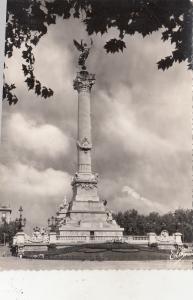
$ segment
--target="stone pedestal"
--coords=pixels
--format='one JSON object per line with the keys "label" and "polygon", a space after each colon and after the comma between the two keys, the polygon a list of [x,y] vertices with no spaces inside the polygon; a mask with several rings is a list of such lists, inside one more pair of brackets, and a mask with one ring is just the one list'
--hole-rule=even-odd
{"label": "stone pedestal", "polygon": [[15,237],[15,241],[17,245],[24,245],[25,243],[25,233],[23,232],[17,232]]}
{"label": "stone pedestal", "polygon": [[182,234],[178,232],[176,232],[175,234],[174,232],[174,236],[175,242],[176,244],[181,245],[182,243]]}
{"label": "stone pedestal", "polygon": [[49,234],[49,243],[51,244],[55,244],[57,240],[56,239],[56,232],[52,232],[52,230]]}
{"label": "stone pedestal", "polygon": [[152,244],[157,243],[157,235],[153,232],[149,232],[151,233],[148,233],[149,240],[149,244]]}
{"label": "stone pedestal", "polygon": [[21,258],[23,256],[25,244],[25,233],[23,232],[17,232],[13,239],[13,246],[16,246],[17,248],[17,256]]}

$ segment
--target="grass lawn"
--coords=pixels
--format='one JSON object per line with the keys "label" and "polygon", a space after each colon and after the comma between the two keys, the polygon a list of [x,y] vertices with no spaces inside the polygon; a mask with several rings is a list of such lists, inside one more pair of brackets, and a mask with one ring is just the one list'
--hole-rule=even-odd
{"label": "grass lawn", "polygon": [[[106,261],[112,261],[147,260],[168,260],[170,255],[170,250],[161,250],[154,248],[150,248],[140,245],[129,245],[125,243],[102,243],[100,244],[91,244],[73,245],[69,245],[59,249],[55,248],[54,245],[46,252],[42,252],[45,259],[64,260],[75,260]],[[38,252],[30,251],[24,253],[24,258],[32,258]]]}

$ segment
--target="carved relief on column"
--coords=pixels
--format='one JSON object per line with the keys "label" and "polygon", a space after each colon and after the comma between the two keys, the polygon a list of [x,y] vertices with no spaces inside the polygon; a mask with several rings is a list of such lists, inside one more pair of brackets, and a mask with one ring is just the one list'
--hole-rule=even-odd
{"label": "carved relief on column", "polygon": [[87,151],[92,149],[92,145],[89,140],[85,137],[80,141],[77,141],[77,146],[79,149],[85,151],[83,152],[87,152]]}
{"label": "carved relief on column", "polygon": [[93,182],[77,182],[74,184],[76,187],[81,187],[79,188],[89,191],[87,190],[91,190],[95,188],[97,189],[97,183]]}

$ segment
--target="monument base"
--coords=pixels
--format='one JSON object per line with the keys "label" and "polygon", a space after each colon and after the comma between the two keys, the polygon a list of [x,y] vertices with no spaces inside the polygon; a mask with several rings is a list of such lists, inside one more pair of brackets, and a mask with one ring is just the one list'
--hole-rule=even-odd
{"label": "monument base", "polygon": [[87,228],[89,227],[83,226],[79,228],[69,226],[60,228],[59,232],[60,233],[56,235],[56,243],[75,242],[89,243],[93,242],[95,243],[99,242],[114,241],[121,239],[123,236],[123,230],[122,228],[118,228],[118,226],[115,226],[115,228],[104,228],[94,227],[94,226]]}
{"label": "monument base", "polygon": [[113,218],[110,210],[106,207],[102,201],[75,201],[67,204],[66,202],[62,205],[60,205],[60,209],[57,214],[58,216],[55,237],[53,232],[52,235],[52,241],[54,244],[54,237],[55,239],[55,243],[76,242],[88,243],[93,242],[101,242],[118,240],[122,238],[124,229],[119,226]]}

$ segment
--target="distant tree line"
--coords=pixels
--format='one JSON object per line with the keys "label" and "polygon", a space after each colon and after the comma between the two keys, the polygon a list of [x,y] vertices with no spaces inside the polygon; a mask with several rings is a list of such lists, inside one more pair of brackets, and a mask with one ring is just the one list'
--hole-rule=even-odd
{"label": "distant tree line", "polygon": [[[152,212],[147,215],[140,214],[134,209],[123,212],[119,212],[113,215],[114,218],[121,227],[124,228],[124,235],[145,235],[149,232],[154,232],[159,235],[162,230],[167,230],[170,235],[178,231],[182,233],[183,242],[193,242],[193,210],[189,209],[178,209],[173,212],[169,212],[165,214],[161,215],[156,212]],[[14,236],[18,230],[16,223],[13,221],[8,224],[6,223],[0,225],[0,244],[11,243]]]}
{"label": "distant tree line", "polygon": [[131,209],[133,210],[128,210],[124,212],[119,212],[116,214],[114,214],[114,218],[120,226],[124,228],[124,235],[145,235],[149,232],[154,232],[159,235],[163,229],[167,230],[171,234],[177,232],[181,232],[183,236],[182,235],[183,242],[193,242],[193,210],[187,209],[178,209],[173,212],[169,212],[165,214],[161,215],[156,212],[152,212],[147,215],[139,214],[137,210]]}

